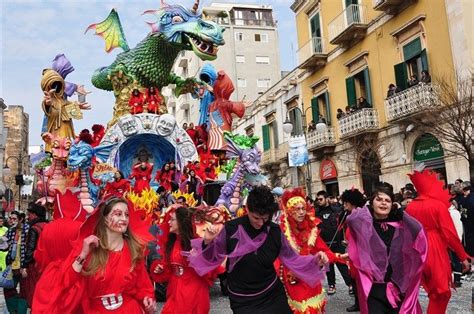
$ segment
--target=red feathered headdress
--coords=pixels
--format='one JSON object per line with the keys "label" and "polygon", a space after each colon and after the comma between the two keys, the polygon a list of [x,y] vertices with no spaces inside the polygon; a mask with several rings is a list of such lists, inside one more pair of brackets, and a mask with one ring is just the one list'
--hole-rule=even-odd
{"label": "red feathered headdress", "polygon": [[293,188],[295,189],[285,190],[281,198],[282,203],[285,211],[291,211],[291,207],[294,207],[294,205],[301,202],[305,204],[306,206],[305,196],[304,191],[300,188]]}
{"label": "red feathered headdress", "polygon": [[444,188],[444,182],[438,179],[436,173],[430,170],[425,170],[421,172],[415,171],[414,173],[408,175],[410,178],[418,194],[418,198],[435,199],[440,201],[448,207],[450,202],[451,197],[448,190]]}

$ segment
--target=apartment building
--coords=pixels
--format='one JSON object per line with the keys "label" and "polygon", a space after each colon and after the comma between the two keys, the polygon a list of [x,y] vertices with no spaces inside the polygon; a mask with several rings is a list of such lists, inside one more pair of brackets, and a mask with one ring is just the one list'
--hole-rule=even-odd
{"label": "apartment building", "polygon": [[[205,18],[212,20],[225,28],[224,37],[225,45],[219,48],[218,56],[216,60],[209,62],[218,70],[224,70],[231,78],[234,83],[235,90],[230,99],[238,102],[242,100],[253,101],[281,78],[280,68],[279,44],[276,19],[274,19],[272,7],[268,5],[234,4],[228,3],[212,3],[209,7],[204,7],[202,11]],[[169,112],[175,115],[178,123],[191,122],[197,123],[199,119],[199,101],[188,94],[177,98],[172,95],[169,89],[163,93],[169,97]],[[175,73],[184,77],[199,77],[201,67],[206,63],[199,59],[193,52],[188,51],[180,54],[177,59],[173,69]]]}
{"label": "apartment building", "polygon": [[[463,0],[296,0],[290,7],[295,12],[298,37],[298,68],[293,71],[292,78],[296,78],[297,106],[292,102],[282,102],[279,119],[294,119],[302,114],[306,122],[325,120],[328,129],[322,133],[305,131],[310,157],[309,169],[296,169],[311,181],[312,193],[325,188],[334,194],[355,186],[369,193],[378,181],[391,182],[396,190],[410,181],[406,174],[411,172],[416,165],[421,163],[437,171],[449,184],[458,178],[468,179],[469,169],[467,159],[452,153],[445,142],[409,123],[411,117],[422,114],[433,103],[431,82],[409,86],[408,82],[414,74],[420,81],[423,71],[428,71],[432,78],[453,78],[456,71],[468,75],[472,72],[472,2]],[[272,122],[261,118],[257,114],[253,117],[262,123],[263,167],[276,184],[283,182],[304,186],[304,180],[296,182],[289,180],[295,171],[287,171],[288,163],[284,152],[286,138],[272,136],[275,132],[268,132]],[[338,119],[337,109],[356,108],[360,101],[364,104],[359,109]],[[400,89],[395,96],[386,97],[389,84],[395,84]],[[245,130],[245,122],[238,126],[240,131]],[[264,107],[273,105],[270,98]],[[281,93],[289,93],[272,86]]]}

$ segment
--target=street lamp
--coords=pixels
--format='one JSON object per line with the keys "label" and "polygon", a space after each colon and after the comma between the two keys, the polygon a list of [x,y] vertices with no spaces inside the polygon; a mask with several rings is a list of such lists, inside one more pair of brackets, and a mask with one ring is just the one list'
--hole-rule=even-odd
{"label": "street lamp", "polygon": [[22,210],[21,209],[21,186],[24,185],[23,174],[23,162],[25,158],[29,160],[29,155],[23,156],[20,152],[20,156],[9,156],[5,161],[4,169],[9,169],[8,162],[11,158],[17,161],[17,168],[18,170],[16,175],[15,176],[15,182],[17,186],[18,184],[18,211]]}
{"label": "street lamp", "polygon": [[[286,134],[290,134],[293,130],[293,123],[289,119],[288,115],[289,111],[294,110],[298,110],[302,119],[302,123],[303,133],[305,137],[305,141],[307,141],[307,129],[306,116],[307,112],[311,107],[306,108],[303,112],[300,107],[296,107],[289,110],[287,110],[285,122],[283,124],[283,130]],[[307,192],[309,197],[312,198],[311,170],[311,163],[309,159],[306,165],[306,173],[307,171],[306,178]],[[318,118],[318,122],[316,125],[316,131],[319,133],[323,133],[327,130],[327,126],[322,120]],[[303,107],[304,109],[304,104]]]}

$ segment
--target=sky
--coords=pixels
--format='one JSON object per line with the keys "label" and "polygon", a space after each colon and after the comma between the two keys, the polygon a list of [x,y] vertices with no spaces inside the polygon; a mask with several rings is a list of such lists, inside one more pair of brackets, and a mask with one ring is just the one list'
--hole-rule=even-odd
{"label": "sky", "polygon": [[[66,81],[85,85],[86,90],[92,92],[86,98],[92,109],[85,112],[83,120],[74,120],[76,133],[85,128],[90,128],[94,123],[106,124],[112,117],[114,98],[112,93],[97,89],[90,82],[91,75],[97,68],[110,65],[121,51],[120,47],[107,54],[104,49],[105,43],[100,37],[94,36],[93,31],[83,34],[88,25],[104,20],[112,8],[117,8],[129,46],[132,48],[146,36],[150,29],[146,22],[152,18],[140,15],[146,10],[160,7],[160,0],[147,0],[137,1],[129,0],[103,1],[83,0],[0,0],[0,40],[1,44],[0,61],[1,78],[0,83],[0,97],[4,99],[5,105],[23,105],[30,118],[30,145],[42,145],[40,134],[43,117],[41,106],[43,95],[40,84],[42,70],[51,67],[52,61],[57,54],[64,53],[76,70],[67,76]],[[232,1],[222,0],[217,2],[247,3],[256,4],[269,4],[273,7],[274,17],[277,20],[280,44],[281,71],[292,70],[296,65],[295,49],[296,45],[296,30],[295,16],[289,7],[295,0],[248,0]],[[178,0],[182,4],[190,8],[195,1],[190,0]],[[201,0],[201,7],[210,5],[213,1],[208,0]],[[77,100],[75,95],[70,100]],[[172,4],[173,0],[166,1]]]}

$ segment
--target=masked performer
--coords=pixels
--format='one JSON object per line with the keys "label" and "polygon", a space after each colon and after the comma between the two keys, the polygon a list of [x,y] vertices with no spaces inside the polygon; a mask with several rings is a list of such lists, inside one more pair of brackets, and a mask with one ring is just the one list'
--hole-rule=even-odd
{"label": "masked performer", "polygon": [[425,266],[423,272],[422,283],[429,296],[428,314],[445,313],[451,294],[450,287],[452,282],[451,275],[451,266],[448,253],[448,249],[454,252],[462,262],[465,269],[470,269],[467,255],[464,250],[456,231],[448,210],[450,197],[449,192],[443,188],[443,182],[436,179],[436,174],[425,171],[421,172],[416,172],[410,176],[419,196],[408,205],[406,211],[420,222],[423,226],[427,235],[428,243],[428,254]]}
{"label": "masked performer", "polygon": [[279,279],[273,265],[277,258],[293,273],[295,277],[306,282],[309,286],[314,287],[319,284],[325,273],[319,267],[328,262],[326,255],[321,252],[315,255],[300,256],[291,246],[277,224],[271,222],[271,217],[278,207],[271,190],[263,186],[257,186],[248,194],[248,215],[227,222],[219,233],[212,227],[207,228],[204,237],[204,241],[193,241],[193,250],[189,258],[190,264],[200,276],[219,266],[227,255],[228,289],[231,307],[234,313],[292,313],[288,303],[283,284]]}
{"label": "masked performer", "polygon": [[424,262],[426,258],[427,246],[426,238],[422,227],[419,222],[393,205],[394,200],[393,187],[387,183],[383,183],[376,187],[368,207],[359,208],[352,211],[346,220],[350,235],[348,249],[349,257],[357,272],[357,288],[361,313],[400,313],[421,314],[422,310],[418,300],[418,294]]}
{"label": "masked performer", "polygon": [[195,211],[191,208],[174,205],[170,209],[166,214],[171,216],[168,222],[169,226],[169,233],[165,236],[164,253],[162,258],[154,261],[151,267],[151,275],[154,280],[158,282],[168,282],[166,300],[166,302],[161,313],[166,314],[180,313],[199,314],[205,314],[209,313],[210,307],[209,290],[217,276],[217,272],[213,271],[207,274],[202,277],[197,274],[193,268],[189,267],[186,258],[182,255],[183,251],[190,251],[191,247],[191,240],[196,237],[193,224]]}
{"label": "masked performer", "polygon": [[122,172],[117,170],[114,174],[114,181],[110,182],[107,183],[105,187],[105,192],[104,197],[108,198],[109,197],[111,196],[122,197],[125,193],[130,191],[130,182],[126,179],[124,177]]}
{"label": "masked performer", "polygon": [[145,99],[143,95],[138,89],[134,89],[131,95],[129,100],[130,112],[132,114],[136,114],[143,113],[143,107],[145,100]]}
{"label": "masked performer", "polygon": [[[282,201],[284,209],[284,213],[281,217],[280,224],[282,230],[292,248],[301,255],[313,255],[318,253],[327,255],[330,263],[334,263],[337,259],[335,254],[331,252],[326,244],[319,235],[318,225],[321,221],[314,216],[314,209],[309,207],[306,202],[304,192],[300,189],[286,190],[282,196]],[[324,309],[326,301],[321,283],[317,283],[315,287],[311,287],[301,280],[295,277],[293,273],[286,267],[282,265],[280,267],[280,278],[284,285],[289,300],[289,304],[293,312],[297,314],[304,314],[324,313]]]}
{"label": "masked performer", "polygon": [[146,161],[143,161],[138,163],[133,166],[131,175],[128,177],[131,179],[135,179],[135,183],[133,189],[135,193],[140,194],[144,190],[150,188],[150,184],[151,176],[153,169],[153,164]]}

